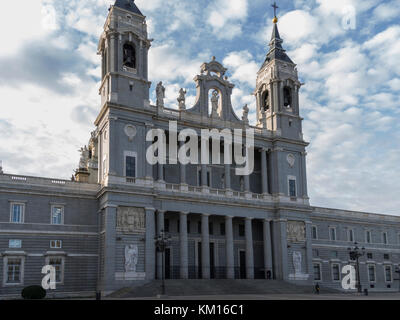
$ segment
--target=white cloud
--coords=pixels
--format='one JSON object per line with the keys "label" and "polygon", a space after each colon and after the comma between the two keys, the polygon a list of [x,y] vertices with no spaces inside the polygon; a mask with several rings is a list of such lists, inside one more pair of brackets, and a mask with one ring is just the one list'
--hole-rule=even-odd
{"label": "white cloud", "polygon": [[42,1],[23,1],[23,10],[21,10],[21,1],[3,1],[1,5],[0,16],[0,29],[3,30],[2,35],[2,42],[3,44],[0,51],[0,55],[7,55],[15,53],[26,41],[42,36],[45,36],[49,31],[53,30],[51,15],[54,13],[45,6],[42,6]]}
{"label": "white cloud", "polygon": [[200,72],[200,67],[203,62],[200,58],[192,59],[183,54],[181,49],[176,47],[172,41],[158,46],[154,46],[149,52],[149,63],[150,67],[149,74],[151,79],[156,80],[171,81],[181,79],[186,83],[190,83],[193,81],[193,77]]}
{"label": "white cloud", "polygon": [[260,68],[257,63],[253,60],[253,56],[247,51],[243,51],[239,52],[232,52],[228,54],[226,58],[224,58],[223,63],[229,69],[228,71],[232,74],[231,79],[238,82],[247,83],[250,87],[255,87],[257,74]]}
{"label": "white cloud", "polygon": [[236,36],[240,35],[242,31],[241,28],[241,23],[247,18],[248,10],[248,5],[247,0],[218,0],[210,5],[206,11],[210,12],[207,20],[208,24],[212,26],[214,33],[218,38],[223,39],[232,39]]}

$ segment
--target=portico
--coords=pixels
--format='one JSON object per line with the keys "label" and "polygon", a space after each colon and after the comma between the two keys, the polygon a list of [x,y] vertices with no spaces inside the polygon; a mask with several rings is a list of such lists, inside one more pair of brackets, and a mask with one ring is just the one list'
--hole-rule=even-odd
{"label": "portico", "polygon": [[[158,210],[157,215],[157,232],[164,230],[171,239],[166,267],[171,272],[167,272],[169,278],[182,279],[198,278],[205,279],[211,279],[215,278],[226,279],[244,278],[249,279],[267,279],[267,274],[273,275],[272,242],[269,219],[257,219],[250,217],[239,216],[199,213],[166,211]],[[157,278],[162,279],[162,254],[157,253]]]}

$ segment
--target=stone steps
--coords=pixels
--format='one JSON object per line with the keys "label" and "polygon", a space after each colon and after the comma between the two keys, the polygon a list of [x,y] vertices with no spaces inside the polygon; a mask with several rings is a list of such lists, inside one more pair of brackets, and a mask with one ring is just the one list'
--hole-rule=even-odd
{"label": "stone steps", "polygon": [[[166,280],[166,294],[169,296],[185,296],[218,295],[260,294],[311,294],[315,291],[313,286],[300,286],[282,281],[274,280],[216,280]],[[161,281],[157,280],[141,286],[121,289],[109,295],[110,298],[129,298],[154,297],[161,293]],[[339,293],[336,290],[321,288],[321,292],[330,293]]]}

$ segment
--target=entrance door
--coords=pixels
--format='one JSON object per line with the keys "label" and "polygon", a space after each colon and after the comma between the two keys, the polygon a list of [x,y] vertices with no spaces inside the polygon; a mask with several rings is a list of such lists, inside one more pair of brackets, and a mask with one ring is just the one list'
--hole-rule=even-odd
{"label": "entrance door", "polygon": [[215,270],[215,263],[214,248],[214,244],[212,241],[209,246],[210,252],[210,278],[213,279],[216,277]]}
{"label": "entrance door", "polygon": [[246,279],[246,257],[245,252],[246,251],[242,250],[240,251],[239,252],[239,256],[240,274],[240,279]]}
{"label": "entrance door", "polygon": [[197,277],[198,279],[202,279],[202,243],[200,242],[198,242],[197,250],[198,260],[198,264]]}
{"label": "entrance door", "polygon": [[171,256],[171,252],[170,248],[166,248],[165,251],[165,279],[171,279],[171,265],[170,260]]}

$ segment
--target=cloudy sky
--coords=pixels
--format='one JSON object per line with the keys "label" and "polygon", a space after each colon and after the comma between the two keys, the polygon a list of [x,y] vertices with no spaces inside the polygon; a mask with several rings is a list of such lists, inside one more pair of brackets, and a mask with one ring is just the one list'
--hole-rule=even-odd
{"label": "cloudy sky", "polygon": [[[289,56],[297,63],[301,79],[305,84],[301,92],[301,113],[304,118],[304,132],[306,140],[312,142],[308,148],[308,184],[312,205],[400,215],[400,0],[394,0],[279,0],[279,29]],[[2,44],[0,51],[0,94],[2,98],[0,117],[0,159],[6,172],[26,175],[69,178],[78,163],[80,146],[87,144],[99,106],[100,59],[96,54],[97,41],[103,26],[111,0],[23,0],[19,1],[4,1],[0,13],[0,25]],[[270,0],[135,0],[136,4],[147,17],[150,35],[154,40],[149,59],[150,79],[154,84],[162,80],[167,86],[167,106],[175,109],[178,89],[182,87],[188,88],[189,104],[194,101],[195,92],[193,78],[199,71],[200,65],[214,56],[228,68],[231,81],[236,84],[233,94],[233,104],[238,113],[247,102],[251,107],[251,118],[254,124],[255,99],[251,94],[255,85],[256,73],[264,61],[271,33],[271,21],[273,14]],[[343,22],[349,16],[347,28]],[[151,96],[154,102],[154,85]],[[352,19],[352,7],[356,14]]]}

